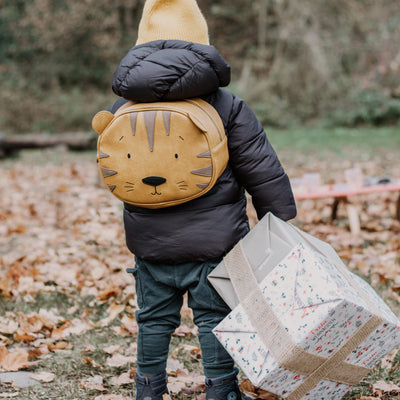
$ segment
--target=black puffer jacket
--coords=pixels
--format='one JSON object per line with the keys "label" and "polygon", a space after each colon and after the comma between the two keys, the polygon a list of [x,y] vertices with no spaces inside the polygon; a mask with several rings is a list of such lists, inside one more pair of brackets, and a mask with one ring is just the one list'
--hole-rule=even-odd
{"label": "black puffer jacket", "polygon": [[114,113],[127,99],[142,102],[149,102],[199,97],[210,103],[220,114],[227,134],[230,159],[226,169],[214,186],[206,195],[181,205],[156,210],[140,208],[125,204],[124,217],[127,246],[138,257],[156,263],[181,263],[191,261],[203,261],[220,257],[230,250],[249,230],[246,208],[245,189],[250,194],[259,219],[269,211],[285,220],[296,217],[296,209],[289,181],[261,125],[249,107],[243,100],[220,88],[230,83],[230,68],[214,47],[175,40],[160,40],[133,47],[122,60],[114,75],[113,91],[121,97],[110,110]]}

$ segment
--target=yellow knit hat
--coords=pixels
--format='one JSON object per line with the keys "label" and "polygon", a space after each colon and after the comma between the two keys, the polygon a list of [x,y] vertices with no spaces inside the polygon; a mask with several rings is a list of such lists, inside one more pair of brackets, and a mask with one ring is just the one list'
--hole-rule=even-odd
{"label": "yellow knit hat", "polygon": [[142,17],[139,25],[138,36],[136,45],[155,40],[181,40],[209,45],[208,29],[207,24],[195,0],[146,0],[143,11]]}

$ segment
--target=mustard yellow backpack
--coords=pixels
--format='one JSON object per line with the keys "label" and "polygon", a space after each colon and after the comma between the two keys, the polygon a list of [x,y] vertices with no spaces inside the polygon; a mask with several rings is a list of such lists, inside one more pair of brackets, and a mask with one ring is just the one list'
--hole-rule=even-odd
{"label": "mustard yellow backpack", "polygon": [[208,103],[200,99],[190,99],[181,101],[149,103],[126,103],[114,114],[107,111],[101,111],[95,115],[92,121],[93,128],[99,135],[97,149],[97,159],[101,176],[108,189],[123,202],[146,208],[160,208],[181,204],[203,195],[208,192],[225,169],[229,158],[228,153],[227,140],[223,124],[217,111]]}

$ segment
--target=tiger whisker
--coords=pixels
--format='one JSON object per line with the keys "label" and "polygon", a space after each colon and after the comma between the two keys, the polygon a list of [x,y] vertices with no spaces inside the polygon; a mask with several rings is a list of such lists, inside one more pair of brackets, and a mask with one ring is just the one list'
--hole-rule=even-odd
{"label": "tiger whisker", "polygon": [[132,185],[134,185],[136,184],[126,181],[125,183]]}
{"label": "tiger whisker", "polygon": [[176,183],[179,184],[186,182],[184,181],[181,181],[179,182]]}
{"label": "tiger whisker", "polygon": [[131,190],[127,190],[126,192],[130,192],[135,190],[133,189],[129,189]]}

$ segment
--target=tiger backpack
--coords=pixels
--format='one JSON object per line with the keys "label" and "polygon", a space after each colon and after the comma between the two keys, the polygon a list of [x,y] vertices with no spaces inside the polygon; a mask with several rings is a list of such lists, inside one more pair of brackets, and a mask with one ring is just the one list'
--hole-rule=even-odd
{"label": "tiger backpack", "polygon": [[228,152],[227,139],[222,121],[217,111],[209,103],[197,98],[179,101],[147,103],[137,103],[129,102],[120,107],[115,114],[105,111],[97,112],[92,121],[92,127],[99,135],[97,145],[97,159],[101,176],[105,184],[112,193],[123,202],[136,206],[155,209],[177,205],[189,201],[205,194],[210,190],[227,166],[229,156]]}

